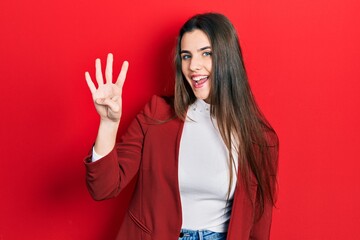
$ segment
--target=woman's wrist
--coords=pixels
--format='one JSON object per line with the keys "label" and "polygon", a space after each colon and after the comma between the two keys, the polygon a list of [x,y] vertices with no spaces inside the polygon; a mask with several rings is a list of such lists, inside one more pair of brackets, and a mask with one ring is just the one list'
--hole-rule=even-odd
{"label": "woman's wrist", "polygon": [[94,150],[99,154],[103,156],[107,155],[114,147],[115,145],[117,133],[120,121],[115,122],[110,120],[101,120],[99,126],[98,134],[96,140],[94,147]]}

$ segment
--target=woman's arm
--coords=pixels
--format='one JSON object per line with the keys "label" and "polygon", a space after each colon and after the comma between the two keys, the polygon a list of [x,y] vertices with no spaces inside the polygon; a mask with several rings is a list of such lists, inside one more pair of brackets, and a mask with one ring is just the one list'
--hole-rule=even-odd
{"label": "woman's arm", "polygon": [[[264,211],[260,219],[253,224],[250,236],[250,239],[257,240],[255,239],[263,240],[270,239],[270,234],[272,219],[272,215],[274,204],[270,199],[266,198],[264,200]],[[279,141],[277,136],[275,132],[269,132],[266,134],[269,144],[268,150],[269,152],[269,159],[271,162],[271,169],[266,169],[264,170],[271,171],[273,179],[271,180],[273,181],[274,201],[276,200],[277,189],[277,178],[279,151]]]}
{"label": "woman's arm", "polygon": [[91,155],[88,155],[85,160],[86,174],[86,182],[90,195],[96,200],[103,200],[117,196],[137,174],[139,168],[142,155],[142,149],[144,137],[144,133],[140,121],[142,113],[139,113],[137,117],[132,121],[125,134],[121,137],[121,141],[115,145],[115,147],[106,155],[100,159],[94,162],[91,161]]}
{"label": "woman's arm", "polygon": [[89,72],[85,72],[85,79],[90,90],[95,108],[100,118],[100,122],[94,147],[94,151],[99,155],[104,157],[97,162],[92,162],[90,156],[85,159],[85,163],[87,172],[86,178],[89,191],[95,200],[100,200],[112,197],[118,194],[120,186],[119,169],[117,150],[115,146],[116,138],[122,112],[122,90],[129,64],[125,61],[122,66],[122,68],[116,82],[114,84],[112,79],[113,69],[113,56],[110,52],[107,57],[107,62],[105,72],[105,83],[103,77],[100,58],[95,60],[95,75],[97,87],[95,85],[90,76]]}
{"label": "woman's arm", "polygon": [[86,81],[91,92],[95,108],[100,117],[100,123],[94,147],[95,151],[100,155],[105,156],[114,148],[116,139],[117,132],[121,117],[122,111],[122,90],[129,64],[126,60],[123,64],[121,71],[115,83],[112,80],[113,69],[112,71],[113,59],[113,55],[110,53],[107,58],[107,62],[105,72],[105,76],[106,82],[104,83],[101,67],[101,63],[100,59],[96,59],[95,63],[97,88],[91,78],[89,72],[85,73]]}

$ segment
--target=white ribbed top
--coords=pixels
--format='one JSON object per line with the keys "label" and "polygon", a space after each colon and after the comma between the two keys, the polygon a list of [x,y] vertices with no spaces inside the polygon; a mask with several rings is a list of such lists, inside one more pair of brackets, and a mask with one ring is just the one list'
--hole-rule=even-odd
{"label": "white ribbed top", "polygon": [[[228,187],[229,181],[228,152],[217,128],[215,120],[210,117],[210,105],[199,99],[190,106],[188,110],[180,144],[179,157],[179,183],[182,208],[182,213],[183,223],[182,228],[194,230],[208,230],[216,232],[226,232],[229,222],[236,179],[236,170],[234,169],[232,188],[228,205],[226,205]],[[237,155],[234,155],[234,159],[237,159]]]}

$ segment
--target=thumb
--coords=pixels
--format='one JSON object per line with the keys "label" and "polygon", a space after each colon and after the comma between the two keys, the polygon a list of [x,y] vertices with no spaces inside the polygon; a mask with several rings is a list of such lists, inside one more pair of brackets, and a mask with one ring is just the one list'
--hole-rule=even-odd
{"label": "thumb", "polygon": [[99,98],[95,100],[96,104],[105,106],[109,107],[111,111],[116,112],[118,112],[120,110],[119,103],[118,105],[117,101],[112,100],[109,98]]}

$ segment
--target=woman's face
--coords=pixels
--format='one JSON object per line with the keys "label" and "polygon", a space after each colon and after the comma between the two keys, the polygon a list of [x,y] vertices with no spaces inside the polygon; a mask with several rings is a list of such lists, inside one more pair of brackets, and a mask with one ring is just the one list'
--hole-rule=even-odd
{"label": "woman's face", "polygon": [[212,64],[212,51],[210,42],[208,38],[204,32],[197,29],[190,32],[185,33],[182,38],[181,43],[181,49],[180,53],[181,57],[182,72],[192,89],[196,98],[204,100],[208,102],[209,98],[210,88],[210,81],[209,77],[211,72]]}

